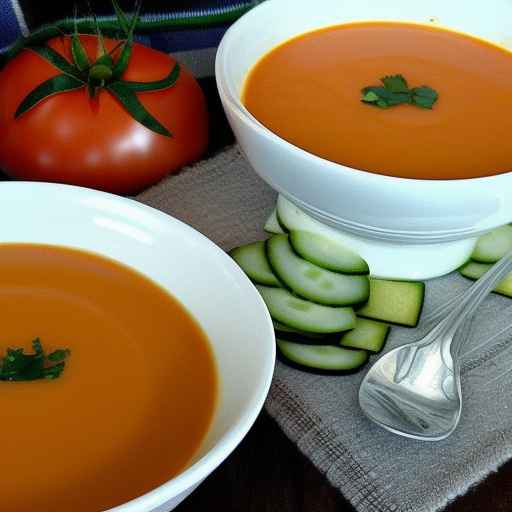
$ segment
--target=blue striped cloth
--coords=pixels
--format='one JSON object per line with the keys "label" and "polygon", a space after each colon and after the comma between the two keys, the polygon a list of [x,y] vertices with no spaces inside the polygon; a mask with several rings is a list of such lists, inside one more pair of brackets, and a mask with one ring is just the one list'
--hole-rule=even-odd
{"label": "blue striped cloth", "polygon": [[18,38],[27,34],[27,28],[22,10],[17,0],[0,0],[0,52],[9,46]]}
{"label": "blue striped cloth", "polygon": [[[189,29],[185,27],[176,30],[137,35],[138,40],[161,51],[175,54],[199,76],[210,76],[213,72],[213,51],[201,51],[216,48],[230,23],[224,23],[212,26]],[[47,4],[42,9],[40,0],[0,0],[0,53],[5,52],[19,37],[44,24],[73,16],[73,2],[67,2],[62,7],[58,4]],[[188,0],[184,1],[154,0],[145,0],[143,4],[144,10],[140,20],[158,20],[190,18],[220,14],[227,14],[250,8],[263,0]],[[99,19],[112,18],[113,14],[110,0],[101,0],[92,4],[94,9],[99,8]]]}

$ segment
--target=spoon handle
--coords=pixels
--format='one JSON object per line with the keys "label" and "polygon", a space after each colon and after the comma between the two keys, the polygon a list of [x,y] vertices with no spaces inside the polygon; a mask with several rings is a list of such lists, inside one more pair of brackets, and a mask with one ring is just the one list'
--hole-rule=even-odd
{"label": "spoon handle", "polygon": [[460,326],[464,319],[472,315],[484,299],[494,288],[512,269],[512,250],[507,253],[477,281],[472,285],[464,295],[459,303],[447,316],[441,323],[442,329],[447,335],[452,336]]}

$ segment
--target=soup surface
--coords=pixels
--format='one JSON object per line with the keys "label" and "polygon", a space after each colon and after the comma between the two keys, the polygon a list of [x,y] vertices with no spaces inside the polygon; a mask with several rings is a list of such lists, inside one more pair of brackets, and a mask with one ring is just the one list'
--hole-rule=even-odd
{"label": "soup surface", "polygon": [[[484,41],[443,29],[415,24],[388,22],[361,22],[330,27],[301,35],[286,42],[266,54],[254,67],[248,75],[241,99],[247,108],[261,123],[286,140],[318,156],[358,169],[399,177],[433,179],[454,179],[486,176],[509,171],[512,167],[512,146],[507,142],[506,135],[512,132],[512,53]],[[431,111],[406,104],[382,109],[361,102],[361,88],[378,85],[381,76],[402,74],[411,87],[426,85],[436,90],[440,96]]]}
{"label": "soup surface", "polygon": [[1,325],[0,346],[3,357],[8,346],[30,348],[31,340],[39,336],[45,349],[68,347],[72,352],[59,379],[28,382],[0,382],[1,431],[3,468],[0,480],[0,495],[10,511],[21,512],[100,512],[138,496],[163,483],[184,468],[198,448],[211,422],[216,401],[217,383],[215,364],[207,338],[191,316],[177,301],[146,277],[120,264],[96,255],[70,249],[38,245],[0,244],[0,309]]}

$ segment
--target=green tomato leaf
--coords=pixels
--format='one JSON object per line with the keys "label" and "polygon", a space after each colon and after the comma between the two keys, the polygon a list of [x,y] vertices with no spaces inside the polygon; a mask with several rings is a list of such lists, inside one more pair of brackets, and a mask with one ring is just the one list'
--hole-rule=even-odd
{"label": "green tomato leaf", "polygon": [[117,18],[117,19],[119,26],[126,36],[127,34],[128,36],[129,28],[129,23],[126,15],[122,9],[117,1],[118,0],[112,0],[112,2]]}
{"label": "green tomato leaf", "polygon": [[135,92],[148,92],[162,90],[170,87],[174,85],[177,81],[179,77],[180,71],[180,66],[176,62],[173,68],[166,77],[160,80],[149,82],[123,81],[121,82],[132,91]]}
{"label": "green tomato leaf", "polygon": [[45,99],[56,94],[77,89],[85,86],[85,84],[82,80],[66,74],[62,74],[51,78],[42,83],[30,92],[19,105],[15,113],[14,117],[17,118],[32,108]]}
{"label": "green tomato leaf", "polygon": [[403,76],[399,74],[396,75],[386,76],[380,79],[383,84],[385,88],[392,93],[408,93],[409,91],[407,82]]}
{"label": "green tomato leaf", "polygon": [[119,79],[125,71],[129,63],[131,56],[133,45],[133,37],[135,28],[138,21],[141,7],[141,3],[138,2],[134,13],[131,19],[127,34],[127,39],[123,47],[120,55],[113,69],[113,79]]}
{"label": "green tomato leaf", "polygon": [[79,36],[76,33],[72,35],[71,42],[71,49],[73,60],[76,66],[80,71],[84,71],[88,69],[90,65],[88,57],[86,52],[80,40]]}
{"label": "green tomato leaf", "polygon": [[33,51],[49,62],[55,67],[65,74],[76,78],[81,80],[81,75],[78,69],[76,68],[69,62],[59,53],[50,47],[45,45],[43,46],[29,46],[28,49]]}
{"label": "green tomato leaf", "polygon": [[135,93],[125,82],[119,81],[106,85],[106,89],[111,92],[114,96],[124,107],[133,118],[149,129],[157,133],[168,137],[172,137],[172,134],[155,118],[148,112],[140,101]]}

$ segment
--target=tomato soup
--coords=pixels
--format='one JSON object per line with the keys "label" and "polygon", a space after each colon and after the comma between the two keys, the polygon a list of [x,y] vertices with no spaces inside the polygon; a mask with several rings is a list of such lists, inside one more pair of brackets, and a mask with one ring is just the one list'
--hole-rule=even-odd
{"label": "tomato soup", "polygon": [[[323,158],[358,169],[399,177],[429,179],[454,179],[480,177],[506,172],[512,169],[512,147],[507,140],[507,134],[512,133],[512,52],[479,39],[433,26],[394,22],[360,22],[329,27],[300,35],[276,47],[257,62],[247,77],[242,97],[244,105],[263,125],[293,144]],[[401,74],[412,87],[426,85],[436,90],[439,96],[431,110],[404,104],[383,109],[361,102],[361,89],[378,84],[381,76]]]}
{"label": "tomato soup", "polygon": [[216,368],[207,338],[195,321],[179,302],[146,277],[118,263],[96,255],[71,249],[40,245],[6,244],[0,246],[0,345],[3,358],[7,347],[23,347],[30,352],[30,341],[38,336],[46,349],[68,347],[71,352],[60,378],[25,382],[0,381],[1,433],[3,468],[0,480],[0,495],[7,509],[18,512],[99,512],[121,504],[162,484],[182,470],[195,454],[209,427],[215,408],[217,388]]}

